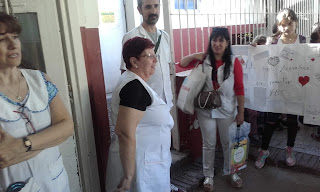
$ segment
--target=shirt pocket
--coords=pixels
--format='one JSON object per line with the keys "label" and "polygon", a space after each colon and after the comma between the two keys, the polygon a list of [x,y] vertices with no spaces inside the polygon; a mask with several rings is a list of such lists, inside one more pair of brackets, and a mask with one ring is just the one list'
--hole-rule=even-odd
{"label": "shirt pocket", "polygon": [[69,191],[69,186],[68,177],[63,164],[63,160],[61,154],[58,159],[54,162],[49,165],[49,170],[53,184],[57,188],[56,191]]}
{"label": "shirt pocket", "polygon": [[164,184],[168,182],[170,183],[170,173],[171,159],[171,155],[170,150],[162,150],[158,152],[147,152],[145,153],[144,166],[144,183],[156,186],[158,185],[159,187]]}

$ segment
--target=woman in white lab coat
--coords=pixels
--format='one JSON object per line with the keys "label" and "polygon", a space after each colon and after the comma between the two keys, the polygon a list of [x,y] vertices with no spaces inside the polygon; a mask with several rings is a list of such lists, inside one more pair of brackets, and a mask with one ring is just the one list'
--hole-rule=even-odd
{"label": "woman in white lab coat", "polygon": [[64,167],[58,145],[67,139],[73,132],[73,122],[58,93],[58,89],[45,74],[37,70],[32,70],[19,68],[21,61],[21,44],[19,38],[21,28],[16,19],[9,15],[0,13],[0,192],[9,191],[16,189],[23,188],[23,191],[52,192],[61,191],[68,192],[69,188],[68,177]]}
{"label": "woman in white lab coat", "polygon": [[146,82],[154,72],[158,57],[154,52],[154,45],[150,40],[139,37],[134,37],[126,42],[123,47],[123,57],[126,64],[127,71],[123,73],[113,94],[111,107],[112,113],[111,115],[113,122],[116,122],[115,129],[116,134],[111,143],[108,158],[106,185],[107,192],[120,191],[170,191],[170,177],[171,155],[170,151],[171,139],[171,130],[173,126],[173,120],[170,114],[170,109],[166,103],[152,90]]}

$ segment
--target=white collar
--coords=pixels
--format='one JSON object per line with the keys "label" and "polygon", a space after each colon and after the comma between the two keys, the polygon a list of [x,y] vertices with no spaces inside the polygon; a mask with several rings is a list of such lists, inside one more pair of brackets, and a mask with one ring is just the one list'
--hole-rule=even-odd
{"label": "white collar", "polygon": [[27,110],[33,113],[37,113],[43,111],[48,108],[48,104],[49,98],[48,93],[44,79],[40,71],[34,70],[24,69],[20,69],[20,70],[25,78],[29,89],[29,95],[25,104],[15,102],[11,100],[3,94],[0,95],[0,120],[7,121],[16,121],[22,118],[20,114],[13,111],[18,111]]}

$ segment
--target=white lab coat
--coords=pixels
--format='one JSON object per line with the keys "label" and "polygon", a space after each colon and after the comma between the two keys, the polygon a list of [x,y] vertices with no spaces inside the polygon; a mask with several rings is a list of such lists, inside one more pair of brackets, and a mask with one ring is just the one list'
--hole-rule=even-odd
{"label": "white lab coat", "polygon": [[[29,135],[26,125],[27,120],[22,118],[21,114],[12,111],[23,111],[29,118],[37,132],[47,128],[47,127],[51,125],[51,120],[49,104],[49,98],[47,89],[44,78],[39,71],[34,70],[20,69],[27,82],[29,90],[29,96],[24,99],[25,105],[23,108],[20,103],[13,102],[0,92],[0,126],[8,133],[14,137],[19,138]],[[27,183],[26,187],[28,191],[47,192],[56,192],[58,191],[69,192],[69,188],[68,177],[63,165],[62,158],[58,147],[53,147],[44,150],[36,156],[30,159],[3,169],[0,169],[0,192],[5,192],[9,185],[15,182],[22,181]]]}
{"label": "white lab coat", "polygon": [[[237,114],[236,108],[237,106],[237,99],[234,90],[234,64],[235,58],[236,57],[232,56],[232,64],[230,67],[230,74],[228,78],[229,79],[223,80],[224,75],[223,73],[225,65],[224,64],[218,68],[217,74],[217,78],[219,86],[219,90],[222,102],[222,106],[218,108],[214,109],[202,109],[196,108],[197,113],[201,113],[206,116],[210,116],[212,118],[224,118],[222,119],[228,118]],[[206,82],[204,86],[203,91],[211,91],[213,90],[212,79],[212,68],[210,62],[209,56],[208,55],[203,64],[204,70],[203,70],[206,75]]]}
{"label": "white lab coat", "polygon": [[[112,116],[113,122],[117,122],[118,109],[120,100],[119,95],[120,89],[133,79],[138,79],[144,86],[151,96],[152,104],[148,106],[143,116],[136,129],[136,170],[135,179],[132,184],[130,192],[145,192],[166,191],[170,191],[170,177],[171,155],[170,151],[171,139],[171,130],[173,126],[173,120],[170,114],[170,109],[165,102],[138,76],[130,71],[126,71],[122,76],[116,90],[113,95],[112,100]],[[120,159],[118,139],[116,135],[112,140],[112,142],[109,150],[107,170],[106,187],[107,192],[113,192],[119,183],[123,175],[123,172]]]}

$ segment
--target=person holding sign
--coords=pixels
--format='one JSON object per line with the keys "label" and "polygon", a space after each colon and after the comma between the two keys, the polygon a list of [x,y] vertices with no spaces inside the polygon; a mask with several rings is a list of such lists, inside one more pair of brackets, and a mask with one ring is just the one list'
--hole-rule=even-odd
{"label": "person holding sign", "polygon": [[[198,118],[201,130],[203,146],[203,173],[205,177],[204,183],[203,183],[205,191],[213,191],[214,164],[215,156],[216,134],[218,128],[221,142],[223,148],[224,160],[224,175],[229,175],[230,152],[229,145],[232,141],[229,140],[229,134],[236,134],[236,127],[231,125],[235,122],[240,126],[244,120],[244,97],[243,74],[242,67],[238,59],[232,55],[229,32],[227,28],[213,28],[210,38],[206,56],[203,62],[203,70],[206,75],[206,81],[202,91],[207,91],[218,90],[220,94],[222,102],[222,106],[214,109],[204,109],[196,108]],[[188,65],[193,59],[202,60],[202,54],[192,54],[182,59],[180,65],[184,67]],[[230,175],[231,184],[235,187],[242,187],[242,179],[235,173]]]}
{"label": "person holding sign", "polygon": [[[320,43],[320,23],[318,22],[314,24],[312,30],[311,36],[310,43]],[[317,141],[320,142],[320,126],[317,126],[316,130],[315,132],[311,134],[311,137]]]}
{"label": "person holding sign", "polygon": [[[272,42],[272,38],[267,41],[267,44],[295,44],[306,43],[306,38],[303,36],[296,33],[296,27],[298,22],[298,18],[296,14],[292,9],[285,8],[277,14],[276,23],[281,34],[280,38]],[[261,147],[258,152],[258,157],[255,163],[255,168],[260,169],[265,165],[265,161],[269,154],[268,148],[270,143],[271,138],[275,129],[277,126],[278,118],[280,114],[276,113],[266,113],[267,117],[267,121],[265,127],[263,135]],[[286,152],[286,162],[288,166],[292,166],[296,164],[295,155],[293,149],[294,144],[298,129],[299,129],[297,121],[297,116],[295,115],[287,114],[288,137],[287,142],[287,146],[285,150]]]}

